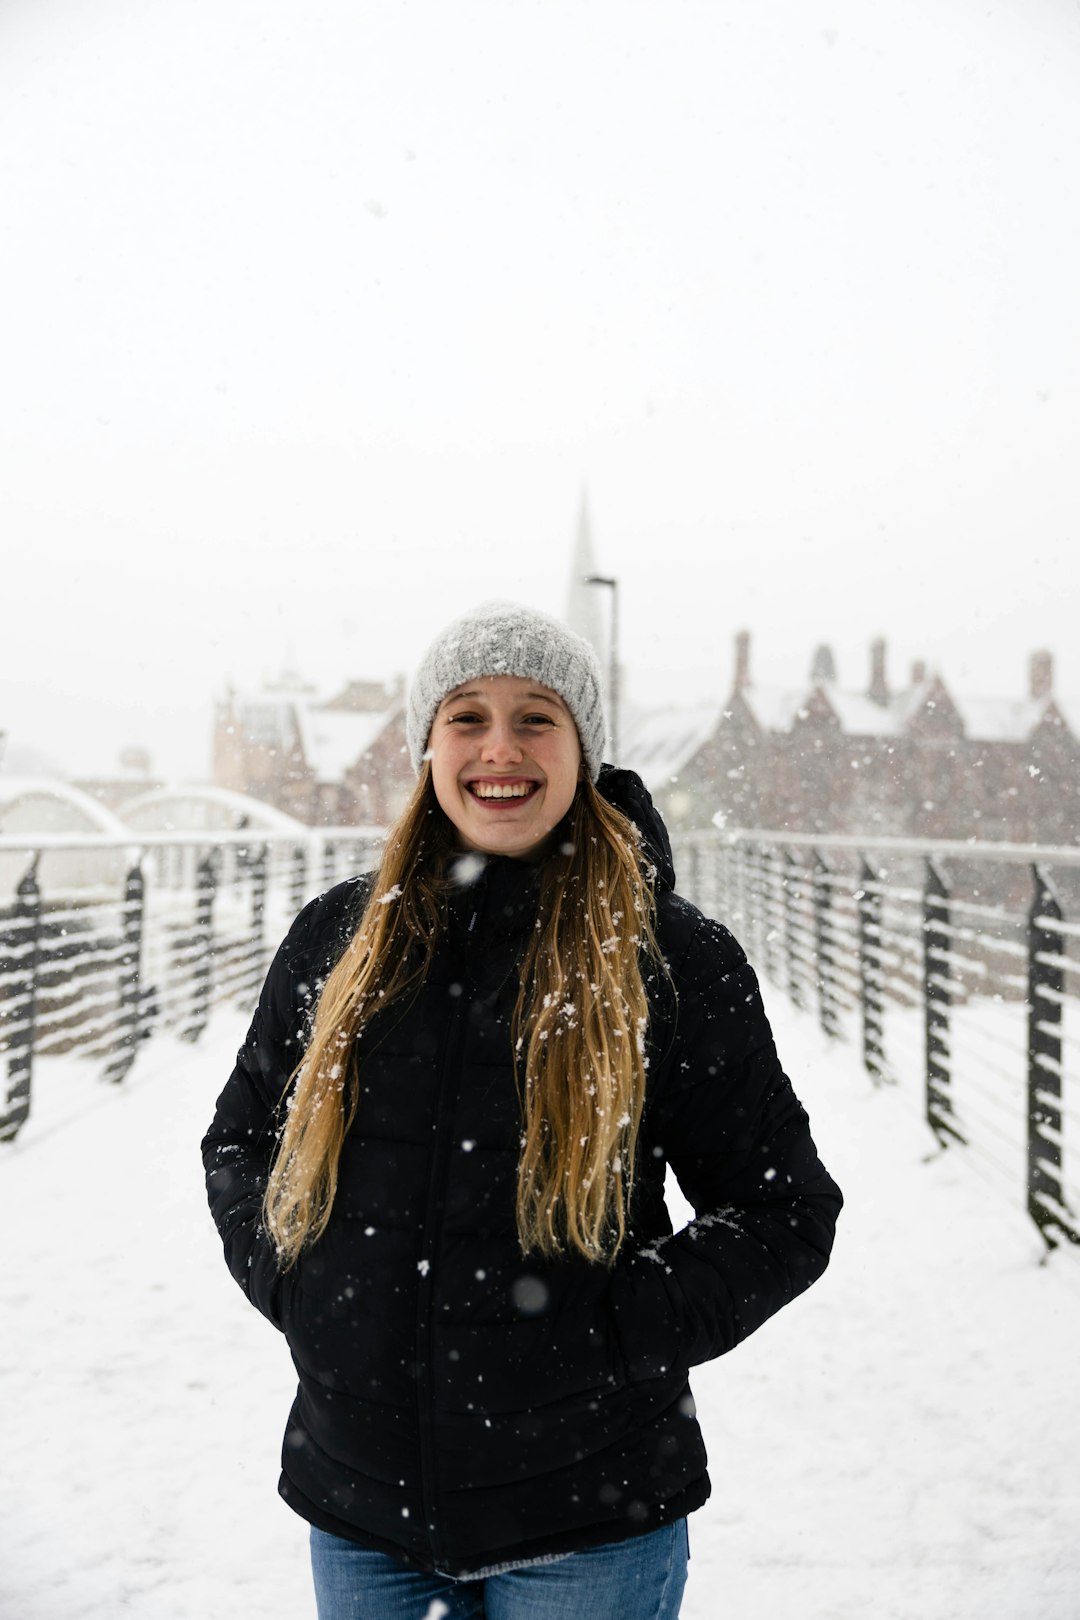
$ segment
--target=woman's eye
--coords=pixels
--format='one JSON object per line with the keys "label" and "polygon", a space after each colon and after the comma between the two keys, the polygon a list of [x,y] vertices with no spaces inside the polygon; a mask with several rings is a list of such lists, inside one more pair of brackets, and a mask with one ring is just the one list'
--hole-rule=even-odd
{"label": "woman's eye", "polygon": [[[485,717],[473,712],[465,711],[445,716],[447,725],[476,725],[485,723]],[[553,717],[544,713],[523,715],[519,723],[530,728],[551,727],[555,724]]]}

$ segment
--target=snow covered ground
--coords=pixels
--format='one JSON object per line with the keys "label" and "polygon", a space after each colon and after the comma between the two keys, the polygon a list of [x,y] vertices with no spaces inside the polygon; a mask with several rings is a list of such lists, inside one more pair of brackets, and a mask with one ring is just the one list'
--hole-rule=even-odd
{"label": "snow covered ground", "polygon": [[[714,1497],[691,1521],[691,1567],[683,1620],[1075,1620],[1080,1613],[1080,1437],[1076,1424],[1080,1267],[1071,1252],[1040,1266],[1041,1245],[1026,1219],[971,1172],[960,1153],[939,1156],[903,1087],[871,1091],[851,1050],[828,1046],[811,1021],[767,995],[784,1061],[811,1113],[818,1143],[848,1198],[832,1266],[819,1286],[730,1356],[693,1377],[710,1452]],[[195,1048],[154,1040],[123,1087],[108,1090],[75,1058],[39,1065],[34,1114],[18,1143],[0,1150],[0,1435],[0,1617],[9,1620],[294,1620],[312,1613],[304,1526],[276,1497],[277,1451],[294,1379],[283,1341],[245,1303],[225,1271],[203,1196],[197,1145],[244,1029],[244,1018],[223,1012]]]}

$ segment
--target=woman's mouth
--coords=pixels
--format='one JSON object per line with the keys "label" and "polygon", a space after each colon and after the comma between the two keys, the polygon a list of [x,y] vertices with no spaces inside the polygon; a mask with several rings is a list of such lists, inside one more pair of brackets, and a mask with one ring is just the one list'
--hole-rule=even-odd
{"label": "woman's mouth", "polygon": [[533,796],[540,786],[539,782],[528,780],[521,780],[513,782],[473,781],[467,784],[469,793],[475,798],[487,804],[497,805],[519,803]]}

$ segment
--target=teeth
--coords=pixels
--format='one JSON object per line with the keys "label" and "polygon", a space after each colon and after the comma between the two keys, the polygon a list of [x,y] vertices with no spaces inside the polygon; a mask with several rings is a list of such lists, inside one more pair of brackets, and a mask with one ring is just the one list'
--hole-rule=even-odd
{"label": "teeth", "polygon": [[482,798],[521,798],[529,795],[534,789],[534,784],[525,784],[498,786],[489,784],[473,783],[471,789],[475,796]]}

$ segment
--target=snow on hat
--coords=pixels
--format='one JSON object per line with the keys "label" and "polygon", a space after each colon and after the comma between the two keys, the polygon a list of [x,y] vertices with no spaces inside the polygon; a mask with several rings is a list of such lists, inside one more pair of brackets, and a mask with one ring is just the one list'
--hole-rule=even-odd
{"label": "snow on hat", "polygon": [[419,773],[436,711],[447,694],[470,680],[501,675],[529,678],[559,694],[574,718],[586,764],[594,781],[600,772],[605,735],[601,676],[597,656],[591,645],[552,617],[512,603],[489,602],[454,621],[431,644],[418,667],[409,692],[406,727],[408,749],[414,769]]}

